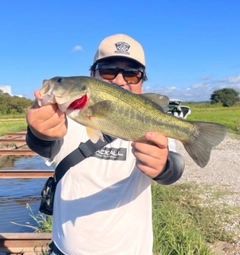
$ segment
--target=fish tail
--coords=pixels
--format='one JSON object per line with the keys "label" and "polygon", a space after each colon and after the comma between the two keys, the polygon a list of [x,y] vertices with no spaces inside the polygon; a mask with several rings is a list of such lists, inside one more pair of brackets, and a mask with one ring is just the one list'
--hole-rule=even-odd
{"label": "fish tail", "polygon": [[189,155],[190,155],[197,165],[198,165],[202,168],[206,166],[210,158],[210,156],[212,148],[220,144],[225,137],[228,131],[228,129],[224,126],[220,124],[213,123],[197,122],[191,122],[194,126],[195,127],[195,131],[194,133],[187,142],[183,143],[184,146]]}

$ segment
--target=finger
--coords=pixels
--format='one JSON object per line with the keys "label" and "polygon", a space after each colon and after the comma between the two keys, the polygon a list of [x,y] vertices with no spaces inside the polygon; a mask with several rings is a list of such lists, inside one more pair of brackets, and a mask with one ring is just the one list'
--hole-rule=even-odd
{"label": "finger", "polygon": [[149,145],[150,148],[148,148],[145,150],[137,150],[134,146],[132,152],[138,161],[139,160],[142,164],[147,165],[152,168],[158,169],[160,166],[160,168],[164,165],[165,165],[168,155],[168,150],[167,148],[163,149],[160,148],[155,146],[151,146]]}
{"label": "finger", "polygon": [[35,99],[33,104],[31,108],[32,109],[36,109],[40,108],[40,107],[36,99]]}
{"label": "finger", "polygon": [[154,178],[160,174],[163,170],[164,169],[164,165],[159,165],[159,163],[157,168],[145,164],[139,160],[137,160],[136,163],[137,168],[142,172],[148,176],[152,178]]}
{"label": "finger", "polygon": [[35,98],[38,99],[39,99],[40,95],[40,90],[35,90],[34,93]]}
{"label": "finger", "polygon": [[35,98],[34,103],[31,108],[32,109],[36,109],[40,108],[39,103],[38,105],[38,100],[40,96],[40,91],[39,90],[35,90],[34,93]]}
{"label": "finger", "polygon": [[65,113],[61,112],[58,108],[57,110],[49,119],[49,121],[53,122],[52,123],[55,123],[55,125],[53,124],[52,127],[53,128],[66,123],[66,117]]}
{"label": "finger", "polygon": [[64,114],[61,114],[60,119],[56,114],[46,121],[39,122],[37,119],[35,122],[31,123],[30,127],[32,127],[34,131],[36,136],[40,138],[41,136],[43,140],[46,140],[47,137],[51,137],[53,139],[57,139],[63,137],[67,132],[67,120]]}
{"label": "finger", "polygon": [[[65,121],[65,113],[61,112],[56,106],[52,105],[47,105],[49,106],[44,106],[44,108],[37,109],[38,113],[37,113],[35,118],[32,119],[32,123],[36,122],[39,125],[47,123],[49,124],[45,127],[52,127],[56,126],[63,121]],[[33,115],[34,117],[34,112]]]}
{"label": "finger", "polygon": [[[151,144],[148,144],[140,142],[132,142],[132,148],[134,149],[135,153],[138,152],[143,153],[141,154],[151,155],[151,157],[158,158],[164,153],[164,157],[168,152],[168,148],[167,143],[168,145],[168,138],[165,144],[165,137],[163,136],[160,137],[164,139],[163,140],[162,142],[156,141],[154,139],[154,144],[152,141]],[[157,146],[152,146],[155,144]]]}
{"label": "finger", "polygon": [[154,143],[155,144],[160,148],[167,148],[168,146],[168,138],[165,136],[159,133],[151,132],[149,132],[145,134],[145,138],[150,142]]}
{"label": "finger", "polygon": [[160,158],[154,157],[151,155],[145,154],[135,150],[133,153],[137,160],[137,164],[142,165],[144,165],[150,167],[150,168],[154,168],[158,167],[158,166],[161,162],[162,161],[158,159]]}
{"label": "finger", "polygon": [[146,175],[150,177],[151,178],[153,178],[157,176],[158,175],[158,171],[157,170],[152,168],[145,165],[140,162],[137,162],[136,165],[138,169]]}
{"label": "finger", "polygon": [[67,130],[67,120],[64,120],[60,122],[54,126],[44,131],[44,133],[45,135],[55,139],[62,138],[65,134],[66,136]]}
{"label": "finger", "polygon": [[[33,108],[28,112],[27,116],[27,120],[31,123],[37,122],[42,123],[40,122],[45,121],[51,118],[55,115],[57,111],[57,107],[53,105],[48,105],[43,107],[33,106]],[[35,107],[37,108],[34,108]]]}
{"label": "finger", "polygon": [[132,145],[133,150],[132,151],[135,156],[135,157],[139,157],[141,154],[144,155],[151,155],[151,157],[158,158],[160,151],[159,152],[160,148],[159,147],[144,143],[138,142],[133,142]]}

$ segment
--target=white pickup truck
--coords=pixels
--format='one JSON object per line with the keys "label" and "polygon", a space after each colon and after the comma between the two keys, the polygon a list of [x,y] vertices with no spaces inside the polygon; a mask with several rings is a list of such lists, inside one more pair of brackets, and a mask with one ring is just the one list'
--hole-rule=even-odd
{"label": "white pickup truck", "polygon": [[179,118],[181,118],[186,119],[187,117],[187,116],[191,114],[191,110],[190,107],[183,105],[181,105],[182,101],[178,99],[170,99],[169,102],[169,106],[168,104],[169,108],[168,113],[173,115]]}

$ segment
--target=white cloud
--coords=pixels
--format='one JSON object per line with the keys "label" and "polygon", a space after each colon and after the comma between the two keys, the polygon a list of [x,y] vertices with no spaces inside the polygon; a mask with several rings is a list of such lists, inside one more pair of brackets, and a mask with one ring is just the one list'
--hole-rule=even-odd
{"label": "white cloud", "polygon": [[230,77],[224,80],[223,81],[227,83],[234,84],[240,84],[240,75],[235,76],[231,77]]}
{"label": "white cloud", "polygon": [[143,91],[146,92],[160,93],[161,94],[166,95],[170,98],[177,98],[183,101],[210,101],[211,94],[216,90],[224,88],[232,88],[239,92],[240,92],[240,74],[235,76],[225,78],[220,80],[213,79],[213,78],[209,76],[204,79],[200,79],[200,82],[192,85],[192,86],[185,88],[175,87],[149,86],[149,83],[146,88],[144,87]]}
{"label": "white cloud", "polygon": [[213,77],[209,76],[204,76],[206,77],[203,77],[199,80],[204,81],[209,80]]}
{"label": "white cloud", "polygon": [[206,88],[210,85],[203,83],[197,83],[199,84],[195,84],[191,86],[192,87],[188,89],[199,89]]}
{"label": "white cloud", "polygon": [[73,47],[72,51],[74,52],[83,51],[83,50],[82,46],[77,45]]}

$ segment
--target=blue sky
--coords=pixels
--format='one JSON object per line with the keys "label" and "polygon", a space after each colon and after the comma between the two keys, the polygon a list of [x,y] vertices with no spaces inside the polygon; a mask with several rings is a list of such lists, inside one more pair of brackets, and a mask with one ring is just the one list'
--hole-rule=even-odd
{"label": "blue sky", "polygon": [[240,92],[240,0],[151,0],[147,1],[139,0],[104,1],[56,0],[44,0],[40,1],[26,0],[2,0],[0,4],[0,85],[6,85],[11,86],[13,95],[22,95],[33,100],[33,92],[41,87],[42,80],[58,76],[89,75],[89,68],[92,63],[93,57],[100,41],[107,36],[118,33],[128,34],[140,42],[145,49],[148,80],[144,85],[144,91],[164,94],[172,98],[178,98],[184,101],[196,101],[209,100],[213,91],[226,87],[233,88]]}

